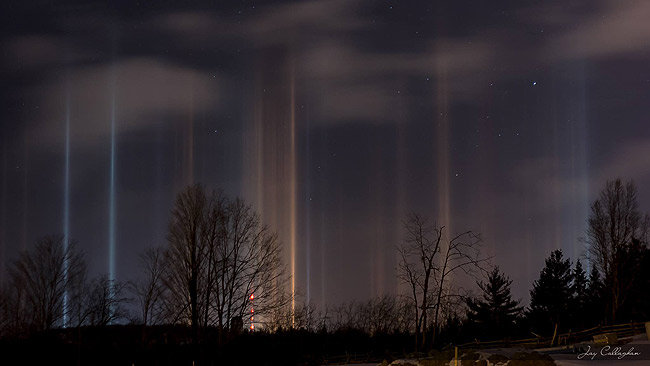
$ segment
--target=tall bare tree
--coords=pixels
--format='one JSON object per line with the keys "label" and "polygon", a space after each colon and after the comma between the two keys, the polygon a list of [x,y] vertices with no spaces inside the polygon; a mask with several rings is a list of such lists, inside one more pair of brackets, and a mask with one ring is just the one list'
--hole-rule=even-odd
{"label": "tall bare tree", "polygon": [[[433,303],[434,317],[432,327],[432,342],[435,342],[435,338],[440,328],[440,316],[443,311],[449,308],[453,308],[455,303],[459,301],[462,295],[457,292],[458,288],[451,282],[455,273],[459,271],[476,279],[479,272],[483,273],[487,273],[485,266],[490,258],[481,256],[481,239],[479,235],[471,231],[466,231],[449,238],[441,252],[441,266],[435,270],[435,285],[436,296]],[[440,232],[444,231],[444,227],[440,227]]]}
{"label": "tall bare tree", "polygon": [[[435,337],[439,327],[441,311],[449,297],[454,296],[450,280],[455,272],[460,271],[473,276],[477,270],[483,270],[482,266],[488,259],[480,257],[480,237],[471,231],[467,231],[451,237],[445,232],[445,227],[431,224],[427,218],[415,213],[410,213],[404,223],[405,237],[404,242],[397,248],[400,259],[398,266],[398,275],[401,281],[408,286],[409,290],[408,296],[412,303],[415,328],[416,345],[427,345],[426,333],[427,327],[431,326],[432,334],[431,342],[435,342]],[[433,317],[431,325],[429,319],[430,312]]]}
{"label": "tall bare tree", "polygon": [[165,284],[169,291],[169,296],[167,300],[171,309],[172,322],[178,321],[189,324],[192,329],[192,338],[195,343],[198,337],[199,318],[201,302],[199,298],[200,291],[204,286],[205,273],[208,261],[205,255],[206,245],[203,240],[206,207],[208,198],[202,186],[196,185],[187,188],[177,196],[172,212],[168,234],[168,248],[166,252],[167,270],[164,277]]}
{"label": "tall bare tree", "polygon": [[250,321],[249,312],[253,309],[257,319],[263,322],[264,316],[285,303],[286,296],[280,296],[287,283],[286,269],[281,260],[282,249],[276,235],[266,226],[262,224],[258,214],[240,199],[230,199],[219,192],[207,193],[202,186],[196,185],[187,188],[178,195],[172,214],[168,237],[169,247],[166,252],[166,269],[163,281],[168,292],[167,299],[174,309],[172,321],[188,322],[192,327],[194,340],[196,341],[199,327],[214,325],[221,330],[229,330],[233,319],[241,319],[246,323]]}
{"label": "tall bare tree", "polygon": [[216,261],[217,279],[215,304],[218,320],[220,325],[233,318],[247,315],[252,307],[257,317],[263,319],[265,315],[286,304],[291,298],[284,296],[280,296],[286,287],[287,282],[286,269],[282,262],[282,249],[277,237],[267,226],[262,225],[259,216],[239,198],[227,203],[226,209],[225,234],[222,242],[217,251]]}
{"label": "tall bare tree", "polygon": [[606,289],[609,299],[608,309],[609,317],[612,322],[616,321],[617,313],[626,300],[634,281],[633,278],[623,278],[622,271],[634,275],[638,268],[623,268],[623,266],[638,265],[636,261],[625,261],[626,255],[634,245],[648,245],[648,229],[650,220],[647,214],[643,215],[638,208],[636,187],[632,181],[624,183],[619,179],[615,180],[607,182],[599,197],[591,206],[591,211],[588,219],[587,240],[592,263],[603,275]]}
{"label": "tall bare tree", "polygon": [[430,307],[432,279],[434,269],[437,264],[434,260],[440,249],[442,237],[442,231],[435,228],[426,219],[415,213],[410,213],[404,223],[406,234],[404,242],[398,248],[400,259],[398,266],[398,275],[401,281],[409,286],[410,298],[414,310],[415,340],[416,347],[419,346],[423,326],[427,321],[427,314]]}
{"label": "tall bare tree", "polygon": [[10,280],[15,286],[22,288],[21,298],[17,300],[17,308],[14,310],[25,315],[29,328],[33,330],[46,330],[62,325],[64,314],[69,311],[71,307],[64,307],[64,298],[73,285],[85,276],[86,270],[85,262],[81,253],[77,251],[74,242],[69,242],[65,246],[63,236],[48,236],[38,240],[32,250],[21,253],[19,259],[13,263],[10,269]]}
{"label": "tall bare tree", "polygon": [[163,284],[163,278],[166,264],[165,263],[164,251],[160,248],[149,248],[141,255],[139,259],[142,275],[139,281],[130,284],[130,289],[136,303],[138,310],[137,321],[145,325],[159,324],[164,320],[164,306],[165,288]]}

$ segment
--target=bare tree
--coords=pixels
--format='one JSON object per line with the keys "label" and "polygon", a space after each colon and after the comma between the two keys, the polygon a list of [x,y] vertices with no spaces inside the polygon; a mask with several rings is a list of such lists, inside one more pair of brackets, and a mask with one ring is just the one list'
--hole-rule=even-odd
{"label": "bare tree", "polygon": [[276,235],[266,226],[262,225],[259,216],[239,198],[227,203],[225,211],[225,227],[224,234],[216,253],[215,262],[216,276],[215,307],[218,324],[225,328],[229,327],[227,321],[235,317],[244,317],[253,309],[258,319],[262,319],[268,314],[288,303],[290,296],[282,296],[288,280],[285,267],[281,260],[282,249]]}
{"label": "bare tree", "polygon": [[303,306],[310,306],[300,301],[296,301],[296,307],[292,310],[291,306],[290,295],[286,292],[279,292],[280,301],[285,305],[276,307],[267,314],[262,324],[255,322],[255,323],[263,326],[266,331],[275,332],[282,330],[286,330],[294,328],[299,328],[303,325],[300,319],[300,315],[303,311]]}
{"label": "bare tree", "polygon": [[89,300],[90,287],[87,281],[87,274],[85,271],[76,277],[71,279],[67,290],[68,306],[68,324],[69,326],[78,328],[87,323],[88,317],[90,315]]}
{"label": "bare tree", "polygon": [[328,316],[328,328],[332,330],[361,329],[361,315],[359,311],[359,304],[353,300],[351,302],[343,303],[333,306],[327,310]]}
{"label": "bare tree", "polygon": [[15,288],[21,287],[22,292],[17,302],[15,310],[24,314],[29,327],[34,330],[44,330],[63,325],[64,314],[69,311],[69,307],[64,307],[64,298],[73,285],[85,276],[86,266],[82,254],[77,251],[73,242],[65,244],[62,236],[48,236],[38,240],[34,248],[30,251],[23,252],[18,259],[10,268],[10,280]]}
{"label": "bare tree", "polygon": [[[603,275],[606,287],[609,292],[609,301],[608,308],[611,321],[616,321],[617,314],[627,297],[633,284],[633,278],[622,278],[623,265],[634,265],[638,262],[624,263],[625,254],[635,245],[646,245],[648,241],[648,228],[650,220],[647,214],[643,215],[639,210],[637,199],[637,191],[634,183],[630,181],[624,184],[619,178],[615,180],[607,182],[599,197],[591,206],[591,212],[588,219],[587,240],[592,263]],[[625,272],[633,275],[637,273],[636,269],[627,268]]]}
{"label": "bare tree", "polygon": [[311,331],[317,331],[323,327],[323,316],[320,310],[313,304],[302,302],[297,302],[295,308],[292,309],[289,302],[284,306],[275,308],[267,317],[268,320],[264,321],[264,329],[268,331],[275,332],[282,330],[295,329],[301,329]]}
{"label": "bare tree", "polygon": [[480,237],[475,233],[468,231],[449,237],[444,226],[435,226],[427,219],[417,214],[413,213],[408,215],[404,223],[404,228],[406,233],[404,242],[397,248],[400,258],[398,269],[398,276],[402,282],[408,285],[409,291],[408,297],[413,310],[416,344],[427,345],[426,333],[429,322],[429,313],[433,312],[432,326],[432,341],[433,343],[440,324],[439,320],[442,309],[450,297],[455,296],[450,280],[455,272],[460,271],[473,276],[477,270],[484,270],[482,266],[489,259],[480,257]]}
{"label": "bare tree", "polygon": [[388,295],[372,298],[360,306],[360,311],[363,321],[363,329],[367,331],[370,335],[379,334],[385,334],[400,331],[401,319],[402,315],[399,301],[396,296]]}
{"label": "bare tree", "polygon": [[28,328],[28,315],[25,311],[25,300],[26,294],[25,287],[19,280],[13,279],[2,284],[0,291],[0,338],[5,336],[12,337],[20,336]]}
{"label": "bare tree", "polygon": [[315,319],[320,319],[321,327],[331,331],[347,330],[352,329],[362,331],[370,335],[381,334],[385,334],[395,332],[409,332],[412,328],[412,307],[403,300],[403,297],[399,297],[394,295],[383,295],[383,296],[372,298],[364,302],[358,302],[354,301],[327,307],[322,312],[315,312]]}
{"label": "bare tree", "polygon": [[126,317],[127,313],[124,305],[128,300],[124,295],[124,290],[126,285],[118,281],[109,279],[106,275],[101,275],[93,280],[89,286],[87,309],[87,314],[88,324],[94,326],[106,326],[114,323]]}
{"label": "bare tree", "polygon": [[423,326],[426,322],[427,311],[430,307],[431,294],[429,288],[435,265],[434,258],[439,251],[443,231],[437,231],[423,218],[417,214],[411,213],[403,224],[406,234],[404,242],[398,249],[400,260],[398,267],[398,275],[401,281],[409,286],[409,295],[414,311],[415,339],[416,348],[418,346]]}
{"label": "bare tree", "polygon": [[160,248],[149,248],[139,257],[140,267],[143,273],[140,280],[130,285],[130,289],[136,303],[138,310],[138,321],[146,326],[162,322],[164,318],[164,304],[165,288],[163,284],[163,278],[165,267],[165,259],[163,250]]}
{"label": "bare tree", "polygon": [[249,314],[253,308],[255,316],[261,321],[275,309],[286,303],[286,296],[281,296],[287,284],[286,270],[281,259],[281,247],[276,235],[262,224],[258,214],[240,199],[229,199],[219,192],[206,193],[202,186],[196,184],[180,193],[173,209],[168,238],[169,246],[166,252],[167,263],[163,281],[168,292],[167,299],[174,309],[172,321],[188,322],[192,327],[194,340],[197,340],[199,326],[215,325],[221,330],[231,329],[231,319],[242,319],[246,324],[250,322]]}
{"label": "bare tree", "polygon": [[164,279],[165,284],[169,292],[167,300],[170,306],[172,322],[179,321],[191,325],[193,342],[197,342],[200,310],[199,289],[202,288],[208,261],[205,255],[206,246],[202,239],[205,216],[205,208],[207,199],[203,186],[197,185],[187,188],[177,196],[172,212],[172,217],[169,225],[168,240],[169,246],[166,252],[166,260],[168,264]]}
{"label": "bare tree", "polygon": [[[435,270],[436,292],[436,296],[433,303],[434,309],[434,317],[432,327],[432,341],[433,343],[440,328],[440,317],[441,313],[448,309],[453,309],[455,304],[464,296],[456,292],[461,288],[451,283],[454,274],[459,271],[476,279],[479,272],[486,273],[485,265],[490,258],[480,256],[481,240],[479,235],[470,231],[465,231],[449,239],[442,251],[442,265]],[[439,227],[442,233],[445,227]]]}

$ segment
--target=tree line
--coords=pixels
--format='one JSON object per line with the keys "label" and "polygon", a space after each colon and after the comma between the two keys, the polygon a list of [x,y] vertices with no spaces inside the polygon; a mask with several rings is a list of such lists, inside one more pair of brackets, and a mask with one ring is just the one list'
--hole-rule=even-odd
{"label": "tree line", "polygon": [[199,184],[187,188],[178,195],[171,213],[166,247],[147,249],[140,257],[141,276],[134,282],[120,282],[102,275],[89,281],[84,256],[73,241],[65,242],[63,236],[50,236],[39,239],[31,250],[21,253],[20,257],[9,266],[7,280],[2,285],[0,296],[0,331],[2,336],[16,336],[63,327],[102,326],[124,321],[146,325],[165,324],[184,324],[191,328],[193,341],[198,342],[200,330],[209,327],[219,329],[221,334],[254,322],[252,311],[258,319],[272,321],[272,315],[291,300],[284,292],[288,279],[281,257],[281,247],[276,235],[262,223],[258,214],[241,199],[231,199],[219,191],[208,191]]}
{"label": "tree line", "polygon": [[[559,248],[551,252],[530,291],[530,303],[526,307],[510,293],[512,280],[497,267],[486,266],[486,259],[480,257],[479,242],[468,232],[452,238],[440,249],[442,227],[431,227],[418,216],[411,216],[405,223],[407,235],[399,253],[409,250],[415,261],[409,262],[404,258],[400,264],[401,279],[412,290],[409,299],[414,309],[416,345],[425,348],[437,344],[436,333],[445,333],[445,341],[463,342],[467,341],[539,336],[550,336],[553,340],[560,331],[579,330],[594,326],[630,321],[647,321],[650,317],[650,266],[650,251],[648,241],[649,216],[639,210],[636,186],[631,181],[626,183],[616,179],[607,183],[591,206],[585,237],[579,240],[587,246],[583,259],[578,258],[572,263]],[[458,268],[469,274],[475,274],[478,294],[465,294],[451,282],[445,282],[447,268]],[[444,306],[444,301],[449,301],[444,322],[440,322],[438,313]],[[460,247],[460,252],[450,261],[449,251]],[[454,241],[464,236],[463,245],[454,245]],[[418,343],[417,336],[420,331],[426,332]],[[435,317],[427,323],[427,313]],[[441,303],[441,293],[448,297]],[[589,271],[585,270],[583,263],[588,263]],[[460,302],[452,300],[462,298]]]}
{"label": "tree line", "polygon": [[[592,204],[584,243],[588,249],[584,258],[571,262],[560,249],[551,252],[530,291],[530,302],[526,307],[511,294],[512,280],[483,255],[481,236],[471,231],[453,234],[424,216],[414,213],[407,216],[404,222],[404,240],[395,248],[399,259],[396,271],[401,283],[401,292],[364,301],[319,307],[298,301],[288,290],[289,276],[282,261],[282,249],[276,234],[261,222],[259,215],[241,199],[228,197],[219,191],[210,191],[200,185],[190,186],[177,195],[171,214],[165,246],[147,249],[140,257],[140,276],[133,282],[118,282],[103,275],[89,279],[84,256],[74,241],[66,242],[62,236],[50,236],[40,239],[9,266],[7,279],[0,290],[0,337],[16,337],[63,327],[104,326],[121,322],[128,322],[147,326],[173,324],[187,326],[193,344],[205,340],[205,334],[216,331],[219,341],[253,326],[270,334],[295,329],[316,333],[359,332],[369,336],[390,335],[412,337],[414,349],[426,349],[450,342],[536,335],[550,336],[562,331],[630,320],[647,320],[650,307],[650,288],[648,236],[648,216],[640,212],[635,184],[618,179],[607,183],[596,201]],[[462,289],[457,278],[468,275],[475,279],[478,294]],[[290,307],[293,299],[298,306]]]}

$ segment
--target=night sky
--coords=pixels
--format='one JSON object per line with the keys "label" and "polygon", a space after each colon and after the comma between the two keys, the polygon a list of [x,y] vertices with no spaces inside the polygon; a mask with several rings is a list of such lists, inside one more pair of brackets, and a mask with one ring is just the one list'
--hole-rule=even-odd
{"label": "night sky", "polygon": [[165,245],[169,212],[175,196],[187,184],[200,183],[249,201],[282,239],[289,268],[295,275],[295,289],[308,301],[333,304],[397,291],[395,247],[402,239],[402,221],[408,211],[420,212],[456,232],[472,229],[482,234],[485,253],[514,280],[514,295],[527,301],[529,289],[551,250],[560,247],[571,257],[585,259],[583,237],[590,203],[608,178],[634,179],[643,212],[650,208],[650,1],[380,1],[330,0],[289,2],[221,1],[112,1],[108,4],[89,2],[8,0],[0,5],[1,38],[0,181],[0,258],[5,265],[40,236],[65,233],[85,251],[92,274],[107,273],[121,281],[137,276],[137,255],[147,247]]}

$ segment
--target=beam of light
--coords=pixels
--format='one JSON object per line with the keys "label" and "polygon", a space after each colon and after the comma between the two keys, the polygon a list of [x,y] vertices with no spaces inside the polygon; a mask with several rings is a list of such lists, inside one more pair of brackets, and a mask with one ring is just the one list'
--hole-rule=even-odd
{"label": "beam of light", "polygon": [[291,261],[291,273],[292,313],[292,326],[295,325],[295,305],[296,283],[296,130],[295,107],[295,69],[292,62],[291,68],[290,83],[290,174],[290,235]]}
{"label": "beam of light", "polygon": [[307,185],[305,205],[305,212],[304,216],[306,216],[304,241],[305,243],[305,257],[306,279],[306,303],[309,304],[311,300],[311,201],[312,197],[311,176],[309,167],[311,162],[310,155],[310,140],[309,136],[310,130],[310,120],[308,115],[305,119],[306,126],[304,131],[305,143],[306,165],[303,165],[306,176],[306,185]]}
{"label": "beam of light", "polygon": [[326,210],[321,210],[320,217],[320,257],[321,261],[320,266],[320,276],[321,298],[321,305],[324,308],[327,303],[326,292],[326,250],[325,246],[326,240],[325,211]]}
{"label": "beam of light", "polygon": [[0,194],[2,198],[0,205],[0,259],[0,283],[4,283],[6,250],[7,242],[7,189],[7,177],[8,161],[7,157],[8,153],[8,147],[9,141],[6,133],[3,133],[2,150],[2,183],[0,187]]}
{"label": "beam of light", "polygon": [[111,108],[110,121],[111,125],[110,158],[110,176],[109,184],[110,188],[109,193],[109,236],[108,240],[109,248],[108,264],[109,270],[109,280],[114,281],[115,279],[115,268],[116,236],[116,152],[116,87],[115,72],[114,69],[111,82]]}
{"label": "beam of light", "polygon": [[[370,285],[368,289],[370,298],[380,297],[383,292],[384,276],[384,255],[383,246],[380,244],[386,236],[382,221],[384,216],[385,202],[385,198],[380,184],[372,184],[369,190],[371,198],[372,219],[372,223],[369,228],[372,229],[371,237],[373,238],[369,250],[370,277],[369,279]],[[385,148],[378,139],[372,143],[374,147],[370,154],[373,156],[371,167],[371,172],[368,174],[372,182],[382,182],[386,180],[382,174],[384,161],[381,152],[378,147]]]}
{"label": "beam of light", "polygon": [[165,194],[165,186],[166,180],[164,177],[164,168],[166,160],[165,154],[167,145],[165,145],[165,133],[166,129],[162,128],[156,128],[155,131],[156,136],[155,141],[156,148],[155,153],[156,159],[155,157],[156,176],[155,180],[156,184],[155,189],[155,205],[154,222],[161,239],[164,238],[165,226],[167,210],[165,203],[168,197]]}
{"label": "beam of light", "polygon": [[24,139],[23,162],[22,166],[23,172],[23,181],[22,202],[23,206],[22,219],[22,235],[21,250],[24,251],[27,249],[27,244],[28,236],[27,238],[28,226],[27,222],[28,220],[29,196],[28,195],[28,177],[29,155],[29,136],[26,128],[24,134]]}
{"label": "beam of light", "polygon": [[[321,301],[321,305],[324,308],[327,303],[326,290],[327,280],[326,261],[326,243],[328,242],[325,209],[323,208],[320,211],[320,221],[319,225],[320,233],[320,279]],[[319,148],[321,152],[319,159],[319,161],[323,171],[327,173],[327,161],[326,157],[327,151],[326,147],[327,145],[326,129],[320,129],[319,133],[320,137]],[[327,195],[326,185],[321,182],[319,188],[319,196],[321,200],[329,195]],[[322,208],[325,202],[320,202]]]}
{"label": "beam of light", "polygon": [[189,112],[187,124],[187,160],[186,164],[187,168],[186,177],[186,184],[191,185],[194,183],[194,113],[192,84],[192,80],[190,80],[190,89]]}
{"label": "beam of light", "polygon": [[[450,185],[449,180],[450,176],[449,139],[449,95],[447,75],[447,67],[442,60],[437,63],[437,78],[436,103],[437,119],[437,137],[436,152],[437,162],[436,181],[438,201],[438,207],[437,218],[439,226],[444,226],[443,238],[451,238],[453,234],[450,215]],[[449,244],[447,239],[446,244]]]}
{"label": "beam of light", "polygon": [[[580,62],[578,73],[578,93],[577,114],[575,123],[571,125],[571,140],[569,144],[572,148],[571,155],[572,181],[574,182],[572,196],[578,198],[576,207],[574,213],[575,227],[578,228],[579,236],[583,236],[587,229],[587,223],[585,219],[589,214],[589,194],[588,153],[587,127],[588,122],[587,113],[587,87],[584,62]],[[586,259],[585,268],[588,274],[591,270],[589,251],[585,243],[580,244],[577,240],[572,240],[573,246],[573,259],[577,259],[584,254]]]}
{"label": "beam of light", "polygon": [[253,122],[252,127],[247,134],[251,137],[243,141],[250,141],[251,145],[247,146],[244,151],[250,159],[243,171],[245,175],[242,180],[246,183],[245,187],[248,193],[252,196],[259,212],[266,222],[266,215],[264,209],[264,195],[263,146],[264,142],[263,137],[263,97],[261,76],[257,75],[254,85],[254,95]]}
{"label": "beam of light", "polygon": [[[116,165],[117,161],[116,131],[117,113],[116,108],[117,100],[117,67],[115,63],[117,52],[118,30],[114,27],[111,32],[112,44],[112,54],[111,58],[113,61],[110,72],[109,88],[110,98],[110,161],[109,194],[109,207],[108,260],[109,273],[108,278],[110,282],[109,295],[113,299],[115,295],[116,265],[116,225],[117,221],[116,216]],[[115,310],[112,306],[108,311],[112,314]]]}
{"label": "beam of light", "polygon": [[[261,217],[266,225],[276,231],[283,246],[283,257],[287,264],[287,272],[290,277],[285,289],[292,298],[289,305],[292,312],[295,312],[295,297],[298,281],[296,264],[297,228],[297,135],[295,108],[296,99],[295,90],[295,77],[292,63],[284,50],[269,50],[258,67],[255,80],[255,91],[252,129],[247,130],[248,137],[244,143],[245,148],[243,176],[244,190],[254,198]],[[282,65],[282,73],[270,68],[270,65]]]}
{"label": "beam of light", "polygon": [[[588,170],[589,164],[589,155],[587,103],[588,103],[585,70],[584,63],[581,62],[579,76],[580,77],[579,84],[579,112],[576,127],[577,132],[574,140],[577,151],[576,156],[577,163],[576,174],[580,184],[577,188],[576,196],[580,198],[581,205],[578,209],[578,217],[587,218],[590,210],[589,191],[590,193],[590,183]],[[590,273],[591,269],[590,252],[586,246],[578,248],[586,254],[586,263],[585,267],[586,273]],[[585,233],[587,228],[586,221],[582,220],[581,223],[582,233]]]}
{"label": "beam of light", "polygon": [[[396,218],[394,231],[396,234],[394,238],[394,243],[402,243],[403,221],[405,213],[405,205],[407,201],[406,188],[406,163],[407,159],[405,145],[405,125],[404,121],[398,121],[397,126],[397,132],[395,136],[396,142],[396,167],[397,181],[396,179],[397,193],[396,202],[394,209],[393,217]],[[403,281],[396,281],[396,287],[395,289],[397,294],[404,294],[407,289]],[[394,251],[394,263],[398,263],[401,259],[397,251]]]}
{"label": "beam of light", "polygon": [[[70,89],[66,79],[65,133],[65,150],[64,179],[64,190],[63,194],[64,198],[63,211],[63,241],[64,253],[67,253],[70,238],[69,234],[70,220],[70,120],[71,116],[70,107]],[[68,301],[69,301],[67,289],[64,291],[63,308],[63,327],[67,327],[68,323]],[[67,261],[68,257],[66,255],[64,263],[64,283],[67,283],[68,273],[68,267],[69,263]]]}
{"label": "beam of light", "polygon": [[[552,206],[555,213],[554,218],[554,222],[552,226],[553,238],[550,249],[562,249],[565,255],[569,255],[568,251],[561,246],[566,245],[563,240],[563,225],[567,220],[562,209],[563,204],[562,199],[564,193],[561,184],[561,179],[553,179],[552,184],[551,182],[553,195]],[[559,102],[555,102],[550,105],[550,118],[553,126],[551,143],[552,149],[552,161],[551,165],[552,173],[556,178],[561,177],[563,173],[561,169],[563,154],[561,151],[561,139],[563,134],[560,129],[558,121],[559,117],[557,111]],[[551,250],[547,250],[549,253]]]}
{"label": "beam of light", "polygon": [[273,217],[266,201],[268,199],[265,195],[269,183],[266,179],[264,166],[265,164],[265,158],[270,160],[270,154],[265,154],[265,141],[270,137],[265,135],[264,126],[264,88],[263,65],[258,65],[252,84],[253,96],[253,106],[250,116],[252,123],[246,125],[245,136],[243,143],[242,153],[244,158],[243,161],[241,181],[243,185],[244,194],[252,203],[256,208],[260,216],[264,223],[275,230],[277,230],[277,226],[272,226],[271,218]]}

